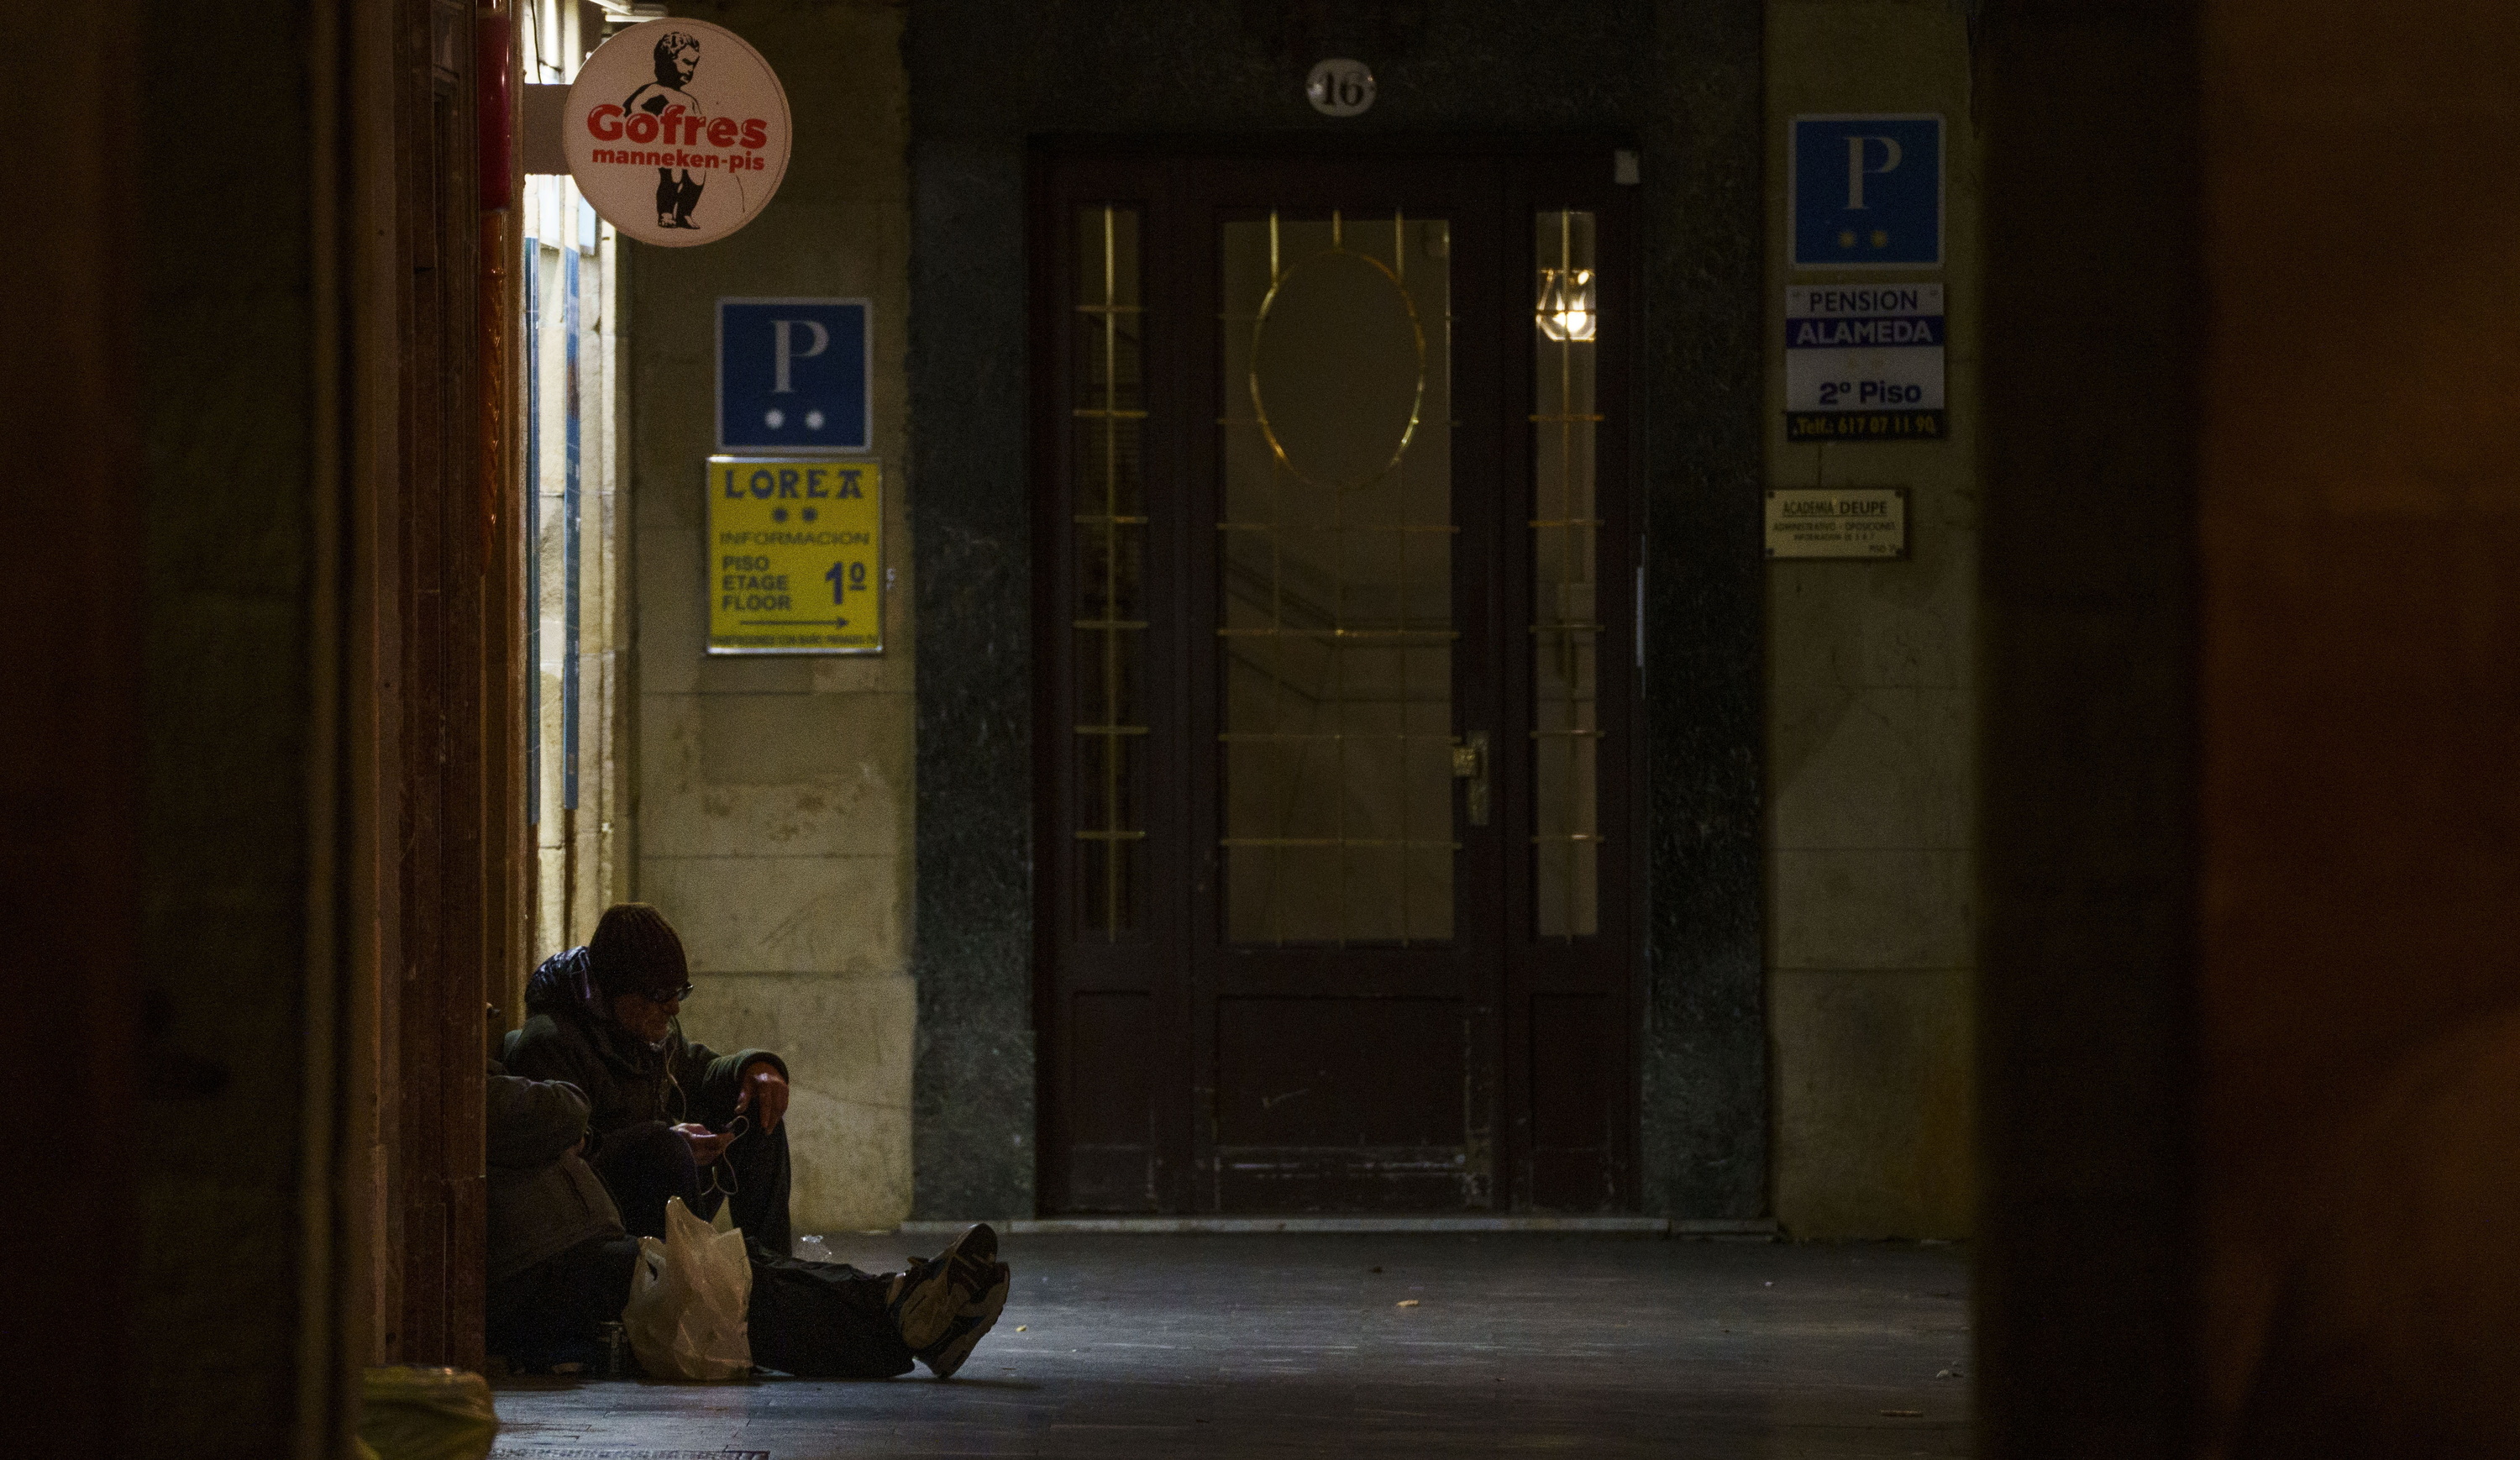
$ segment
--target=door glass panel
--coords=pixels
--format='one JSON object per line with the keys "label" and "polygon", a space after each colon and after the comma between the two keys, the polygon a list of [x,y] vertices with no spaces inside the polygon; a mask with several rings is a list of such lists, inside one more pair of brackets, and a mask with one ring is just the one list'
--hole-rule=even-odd
{"label": "door glass panel", "polygon": [[1073,794],[1080,873],[1078,926],[1089,935],[1113,939],[1140,923],[1147,725],[1142,690],[1147,622],[1143,592],[1144,546],[1148,523],[1141,468],[1146,407],[1142,348],[1138,212],[1127,208],[1092,207],[1078,213],[1077,349],[1074,401],[1076,596],[1072,625],[1076,752]]}
{"label": "door glass panel", "polygon": [[1453,665],[1449,223],[1402,216],[1299,220],[1273,215],[1223,225],[1223,519],[1218,524],[1225,910],[1228,938],[1244,943],[1423,943],[1450,940],[1454,930]]}
{"label": "door glass panel", "polygon": [[1600,635],[1598,570],[1598,508],[1596,491],[1596,437],[1600,421],[1595,389],[1596,286],[1593,213],[1578,210],[1538,213],[1535,238],[1538,271],[1535,312],[1534,489],[1531,528],[1535,590],[1534,644],[1535,929],[1541,936],[1573,937],[1598,933],[1598,769],[1601,731],[1597,703],[1598,651]]}

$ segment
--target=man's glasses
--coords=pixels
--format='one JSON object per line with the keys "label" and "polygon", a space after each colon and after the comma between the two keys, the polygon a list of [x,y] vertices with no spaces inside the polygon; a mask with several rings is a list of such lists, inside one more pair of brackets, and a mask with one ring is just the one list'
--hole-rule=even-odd
{"label": "man's glasses", "polygon": [[687,1001],[694,991],[696,984],[687,982],[677,988],[648,990],[641,993],[643,997],[653,1003],[660,1004]]}

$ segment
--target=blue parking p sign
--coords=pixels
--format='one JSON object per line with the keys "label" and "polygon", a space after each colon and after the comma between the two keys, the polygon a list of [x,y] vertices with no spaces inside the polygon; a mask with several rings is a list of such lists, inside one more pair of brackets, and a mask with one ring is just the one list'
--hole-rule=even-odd
{"label": "blue parking p sign", "polygon": [[871,450],[869,301],[861,299],[723,298],[718,300],[718,445],[724,451],[865,452]]}
{"label": "blue parking p sign", "polygon": [[1791,264],[1799,268],[1917,268],[1943,265],[1943,117],[1937,114],[1810,115],[1793,117],[1790,155]]}

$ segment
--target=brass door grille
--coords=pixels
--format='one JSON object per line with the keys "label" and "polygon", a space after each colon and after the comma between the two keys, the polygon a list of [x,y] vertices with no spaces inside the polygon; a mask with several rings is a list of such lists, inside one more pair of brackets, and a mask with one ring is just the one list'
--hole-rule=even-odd
{"label": "brass door grille", "polygon": [[1596,440],[1598,423],[1594,342],[1599,325],[1592,212],[1541,211],[1534,222],[1538,275],[1535,313],[1534,484],[1531,528],[1534,571],[1533,722],[1535,906],[1537,935],[1570,939],[1598,932],[1598,745],[1605,737],[1598,718],[1598,601]]}
{"label": "brass door grille", "polygon": [[1141,471],[1146,410],[1140,284],[1139,212],[1129,207],[1083,208],[1078,215],[1080,351],[1074,432],[1079,497],[1100,509],[1075,514],[1077,564],[1075,632],[1076,840],[1080,844],[1079,921],[1082,932],[1114,941],[1139,924],[1146,833],[1143,822],[1145,710],[1142,702],[1147,622],[1141,611],[1147,511]]}

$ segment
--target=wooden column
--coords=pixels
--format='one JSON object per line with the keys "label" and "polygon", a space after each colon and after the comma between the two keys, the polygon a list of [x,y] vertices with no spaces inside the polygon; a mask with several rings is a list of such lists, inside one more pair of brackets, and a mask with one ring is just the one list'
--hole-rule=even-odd
{"label": "wooden column", "polygon": [[[517,826],[517,593],[515,478],[505,437],[512,371],[507,214],[483,209],[479,110],[483,22],[504,23],[501,12],[444,0],[401,0],[399,240],[405,258],[399,540],[403,761],[400,945],[389,954],[394,1153],[392,1213],[401,1293],[387,1353],[403,1361],[477,1366],[482,1357],[481,1298],[484,1219],[482,1103],[488,998],[513,958],[519,849]],[[491,65],[513,67],[513,55],[494,45]]]}
{"label": "wooden column", "polygon": [[10,489],[0,492],[0,940],[8,949],[12,1010],[28,1038],[27,1089],[74,1096],[76,1138],[51,1143],[39,1199],[19,1226],[41,1252],[112,1254],[112,1261],[21,1261],[12,1265],[11,1388],[31,1400],[13,1407],[10,1447],[26,1453],[123,1454],[132,1435],[120,1382],[129,1345],[131,1252],[139,1180],[130,1158],[139,1124],[141,1016],[139,828],[140,597],[95,585],[128,582],[141,499],[141,392],[138,388],[135,159],[139,141],[138,22],[127,0],[101,0],[12,17],[14,38],[40,55],[59,137],[21,160],[19,179],[43,205],[27,209],[0,256],[0,288],[12,301],[8,348],[0,351],[0,419],[15,449]]}

